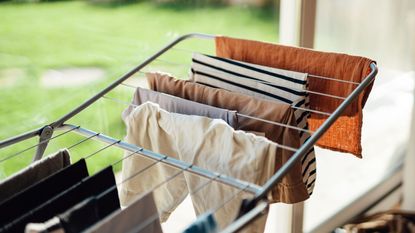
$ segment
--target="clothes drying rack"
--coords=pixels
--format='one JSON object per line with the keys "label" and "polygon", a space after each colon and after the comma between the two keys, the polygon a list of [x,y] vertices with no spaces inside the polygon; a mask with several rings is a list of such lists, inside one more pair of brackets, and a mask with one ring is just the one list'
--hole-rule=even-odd
{"label": "clothes drying rack", "polygon": [[[244,200],[244,204],[240,210],[236,219],[224,229],[220,232],[227,233],[236,232],[267,212],[269,204],[266,200],[267,193],[278,183],[296,162],[300,160],[305,153],[314,146],[319,139],[345,110],[363,91],[367,87],[372,83],[377,73],[377,67],[375,63],[370,64],[371,71],[361,83],[349,82],[357,86],[343,101],[337,108],[327,119],[311,136],[301,147],[297,149],[293,155],[263,186],[256,185],[198,167],[168,156],[153,152],[101,133],[97,133],[86,128],[65,123],[70,119],[78,114],[101,98],[105,98],[105,95],[128,79],[165,53],[184,40],[193,39],[206,39],[210,40],[215,39],[215,35],[211,35],[196,33],[191,33],[179,37],[151,56],[140,64],[80,105],[68,113],[52,123],[42,127],[2,141],[0,143],[0,149],[23,141],[35,137],[39,137],[39,143],[27,149],[36,147],[36,151],[33,157],[33,161],[41,159],[45,151],[50,140],[60,136],[69,132],[73,132],[86,137],[81,142],[91,139],[99,141],[107,144],[106,148],[112,146],[120,148],[133,154],[137,154],[174,167],[206,178],[212,181],[219,182],[250,193],[254,195],[253,198]],[[334,81],[347,82],[342,80],[337,80],[331,77],[313,76],[315,77]],[[63,133],[53,136],[55,131],[63,131]],[[4,159],[0,160],[2,162],[18,154],[18,153]],[[324,95],[324,93],[317,93]]]}

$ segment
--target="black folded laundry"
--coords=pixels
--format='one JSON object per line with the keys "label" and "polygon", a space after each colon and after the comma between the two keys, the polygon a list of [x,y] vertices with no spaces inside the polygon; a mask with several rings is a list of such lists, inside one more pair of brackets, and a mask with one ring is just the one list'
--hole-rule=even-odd
{"label": "black folded laundry", "polygon": [[0,225],[4,225],[19,217],[45,202],[51,198],[64,191],[82,180],[83,178],[88,177],[88,173],[85,160],[81,158],[81,160],[44,179],[40,182],[16,194],[7,200],[0,204],[0,209],[5,211],[0,211]]}

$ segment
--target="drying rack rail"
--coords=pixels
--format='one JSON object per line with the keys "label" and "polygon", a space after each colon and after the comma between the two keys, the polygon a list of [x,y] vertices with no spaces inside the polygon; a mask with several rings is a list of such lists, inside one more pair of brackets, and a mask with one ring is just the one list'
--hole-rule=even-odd
{"label": "drying rack rail", "polygon": [[148,158],[159,161],[182,170],[186,169],[186,171],[202,176],[209,179],[215,179],[218,181],[236,188],[240,189],[244,189],[248,192],[255,193],[259,191],[261,187],[257,185],[243,181],[221,174],[204,169],[199,167],[168,156],[157,153],[113,138],[109,136],[103,134],[99,134],[93,131],[77,126],[68,124],[64,124],[63,126],[59,127],[59,130],[67,131],[70,130],[75,133],[79,134],[85,137],[92,137],[96,140],[107,144],[112,145],[133,153],[142,155]]}
{"label": "drying rack rail", "polygon": [[[53,134],[56,131],[72,132],[79,134],[85,137],[84,141],[90,139],[100,141],[110,146],[115,146],[151,159],[201,176],[248,192],[254,194],[254,197],[246,202],[235,221],[222,231],[227,233],[236,232],[266,212],[268,205],[265,199],[267,194],[285,175],[294,164],[301,159],[304,154],[310,149],[337,119],[342,113],[363,91],[374,79],[377,73],[377,67],[375,63],[370,64],[371,71],[365,79],[360,83],[355,83],[356,87],[350,95],[346,97],[340,105],[327,119],[294,154],[263,186],[260,186],[216,173],[182,161],[160,154],[145,149],[113,138],[104,134],[94,132],[88,129],[65,123],[70,119],[97,101],[136,73],[179,43],[185,40],[193,38],[213,40],[216,36],[205,34],[193,33],[179,37],[151,56],[124,75],[71,111],[54,122],[50,124],[20,135],[1,141],[0,142],[0,149],[34,137],[39,137],[39,142],[34,156],[33,161],[39,160],[43,155],[50,140],[54,139]],[[320,77],[331,80],[327,77]]]}

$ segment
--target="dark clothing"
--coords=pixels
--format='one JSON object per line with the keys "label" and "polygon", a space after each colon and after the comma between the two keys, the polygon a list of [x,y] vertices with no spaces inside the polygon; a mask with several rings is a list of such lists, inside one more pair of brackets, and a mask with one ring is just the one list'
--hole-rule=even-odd
{"label": "dark clothing", "polygon": [[62,226],[66,233],[77,233],[86,229],[99,221],[104,218],[111,213],[119,209],[120,209],[119,201],[118,196],[117,189],[114,187],[111,191],[103,194],[97,197],[89,198],[80,203],[64,213],[59,215],[59,218]]}
{"label": "dark clothing", "polygon": [[86,164],[84,159],[81,160],[70,166],[50,176],[36,184],[11,197],[11,198],[0,204],[0,227],[10,222],[26,213],[45,202],[51,198],[66,190],[83,179],[88,176]]}
{"label": "dark clothing", "polygon": [[[82,181],[74,185],[66,191],[58,195],[24,215],[5,226],[3,228],[0,232],[23,232],[27,223],[34,222],[44,222],[55,216],[56,214],[64,212],[85,199],[92,196],[96,196],[106,191],[110,188],[115,187],[115,178],[111,167],[107,167],[93,176],[82,179]],[[116,209],[119,204],[118,192],[114,189],[115,195],[112,199],[116,200],[105,203],[105,208],[102,212],[108,214],[111,209]]]}
{"label": "dark clothing", "polygon": [[0,203],[1,203],[12,197],[12,196],[41,181],[47,177],[57,172],[70,165],[70,159],[69,152],[65,149],[64,149],[33,163],[29,166],[4,180],[0,182]]}
{"label": "dark clothing", "polygon": [[91,197],[81,202],[62,214],[57,217],[60,219],[60,224],[66,233],[73,232],[79,232],[95,222],[99,219],[98,212],[97,201],[95,197]]}
{"label": "dark clothing", "polygon": [[77,233],[82,231],[98,222],[113,212],[117,212],[120,208],[117,197],[117,191],[115,186],[108,191],[97,197],[96,196],[90,197],[77,204],[63,213],[43,223],[31,223],[26,226],[25,232],[35,233],[48,232],[54,232]]}

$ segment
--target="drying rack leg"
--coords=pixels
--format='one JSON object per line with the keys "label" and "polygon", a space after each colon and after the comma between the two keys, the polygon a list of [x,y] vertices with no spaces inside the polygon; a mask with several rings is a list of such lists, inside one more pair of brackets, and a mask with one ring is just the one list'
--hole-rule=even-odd
{"label": "drying rack leg", "polygon": [[53,128],[50,126],[45,126],[41,131],[39,135],[39,144],[37,147],[36,153],[35,154],[33,158],[33,161],[36,161],[42,158],[42,157],[53,134]]}

